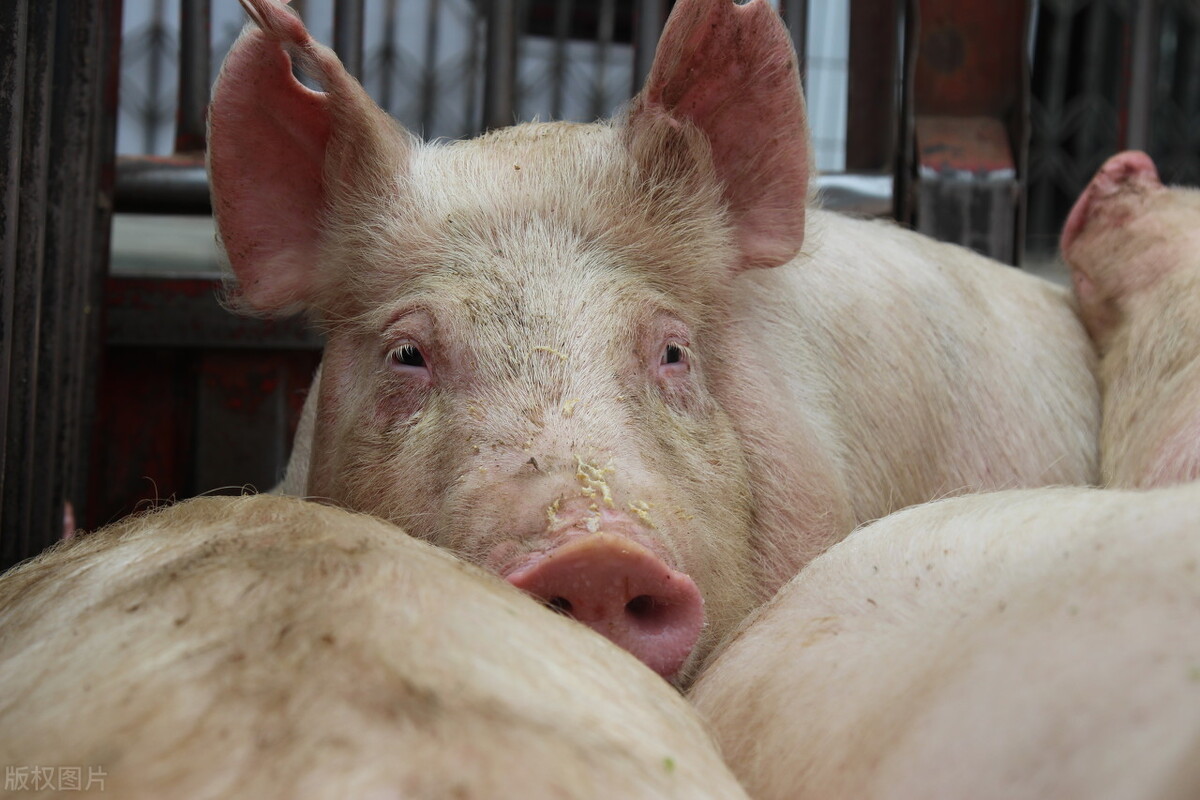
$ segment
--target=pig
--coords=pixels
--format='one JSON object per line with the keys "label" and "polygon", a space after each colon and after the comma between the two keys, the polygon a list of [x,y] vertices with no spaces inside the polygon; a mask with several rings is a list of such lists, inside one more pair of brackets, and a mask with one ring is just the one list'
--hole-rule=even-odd
{"label": "pig", "polygon": [[1079,487],[1015,490],[958,497],[904,510],[855,532],[811,563],[757,614],[691,687],[690,698],[710,725],[728,762],[752,798],[779,798],[977,798],[1179,800],[1200,796],[1200,498],[1200,483],[1138,492]]}
{"label": "pig", "polygon": [[1100,354],[1099,373],[1102,397],[1100,456],[1102,481],[1114,487],[1154,487],[1200,478],[1200,190],[1163,187],[1153,162],[1145,153],[1130,151],[1113,156],[1100,169],[1070,212],[1061,237],[1061,250],[1069,266],[1081,314]]}
{"label": "pig", "polygon": [[695,714],[677,692],[637,660],[590,630],[553,613],[503,581],[375,518],[286,497],[261,496],[193,499],[69,541],[0,577],[0,761],[10,768],[77,766],[93,796],[132,798],[745,798]]}
{"label": "pig", "polygon": [[[682,0],[673,7],[644,89],[615,119],[594,124],[527,123],[459,142],[421,143],[387,116],[286,7],[271,0],[242,0],[253,20],[222,66],[209,116],[209,166],[216,224],[236,282],[232,303],[259,314],[305,311],[326,331],[326,349],[310,416],[312,444],[302,443],[289,490],[380,516],[495,572],[627,648],[659,673],[683,686],[710,648],[808,561],[862,522],[927,499],[977,489],[1094,481],[1098,412],[1092,348],[1064,290],[978,256],[887,224],[827,214],[809,202],[811,155],[795,55],[778,13],[764,1]],[[322,86],[313,92],[292,77],[293,63]]]}

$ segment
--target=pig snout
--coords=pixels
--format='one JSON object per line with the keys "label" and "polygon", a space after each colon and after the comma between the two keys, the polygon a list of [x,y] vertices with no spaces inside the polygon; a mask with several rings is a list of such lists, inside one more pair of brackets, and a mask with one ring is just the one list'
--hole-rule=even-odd
{"label": "pig snout", "polygon": [[666,679],[675,675],[693,650],[704,624],[703,598],[691,577],[671,568],[649,550],[623,535],[598,532],[568,541],[507,575],[507,581],[542,600],[548,605],[575,618],[628,651]]}

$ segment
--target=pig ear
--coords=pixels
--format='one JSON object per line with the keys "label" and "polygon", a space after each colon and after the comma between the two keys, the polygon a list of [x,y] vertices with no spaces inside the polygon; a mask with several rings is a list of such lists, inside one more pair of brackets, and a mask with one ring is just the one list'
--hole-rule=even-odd
{"label": "pig ear", "polygon": [[794,258],[803,242],[810,161],[806,115],[795,53],[782,20],[765,0],[736,5],[730,0],[681,0],[675,6],[663,32],[646,85],[629,109],[629,133],[635,138],[664,115],[676,124],[690,122],[706,136],[746,267],[773,267]]}
{"label": "pig ear", "polygon": [[[407,136],[379,109],[331,51],[313,40],[298,17],[278,0],[240,0],[256,26],[247,26],[227,57],[215,87],[209,114],[208,159],[215,222],[239,286],[239,299],[261,311],[291,310],[312,300],[322,234],[338,195],[378,184],[381,177],[403,167]],[[321,84],[323,92],[310,91],[292,76],[292,58],[303,71]]]}
{"label": "pig ear", "polygon": [[1093,337],[1099,340],[1118,323],[1118,303],[1138,287],[1154,281],[1154,270],[1139,269],[1140,261],[1130,261],[1117,254],[1116,239],[1127,231],[1132,220],[1140,214],[1147,198],[1164,190],[1154,163],[1147,154],[1137,151],[1125,151],[1109,158],[1101,167],[1075,203],[1065,223],[1060,239],[1060,250],[1069,267],[1074,291],[1085,323]]}

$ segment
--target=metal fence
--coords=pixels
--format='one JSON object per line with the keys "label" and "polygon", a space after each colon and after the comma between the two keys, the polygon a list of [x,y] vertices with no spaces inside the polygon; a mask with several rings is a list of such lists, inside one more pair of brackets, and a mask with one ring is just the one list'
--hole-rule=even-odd
{"label": "metal fence", "polygon": [[[295,0],[309,28],[319,41],[338,42],[339,53],[380,105],[409,128],[428,138],[473,136],[485,128],[535,118],[589,121],[609,115],[633,94],[642,79],[670,3],[663,0],[515,0],[495,3],[461,0]],[[244,15],[236,0],[214,0],[210,3],[151,0],[126,6],[118,149],[120,153],[166,155],[178,149],[174,136],[176,111],[187,111],[176,91],[182,73],[204,75],[210,85],[224,56],[243,25]],[[817,14],[824,38],[837,39],[849,0],[823,4]],[[816,59],[822,86],[846,68],[834,51],[821,50]],[[782,5],[802,37],[803,4],[787,0]],[[205,36],[209,47],[182,58],[182,45]],[[183,103],[201,107],[194,96]]]}
{"label": "metal fence", "polygon": [[[218,306],[216,276],[105,275],[112,204],[123,210],[205,213],[209,202],[202,164],[205,101],[218,64],[243,22],[234,0],[127,0],[122,33],[121,0],[10,0],[0,5],[0,188],[0,364],[0,474],[2,566],[37,551],[57,535],[66,501],[90,506],[82,521],[94,526],[130,509],[138,497],[186,496],[221,482],[269,484],[278,469],[319,342],[294,323],[233,320]],[[823,160],[869,182],[824,178],[832,202],[912,220],[935,184],[930,135],[955,137],[979,122],[1002,153],[1002,191],[967,170],[967,191],[914,221],[925,230],[941,223],[982,248],[1015,246],[1052,254],[1066,212],[1103,158],[1122,148],[1148,149],[1168,181],[1200,183],[1200,2],[1182,0],[848,0],[848,21],[825,28],[829,4],[779,0],[799,51],[814,43],[809,86],[814,117],[824,117],[819,69],[841,71],[845,129],[817,134]],[[670,1],[656,0],[294,0],[317,38],[332,43],[376,98],[404,124],[428,137],[457,137],[529,117],[589,120],[610,113],[641,84]],[[1002,33],[986,19],[1002,20],[1006,73],[966,69],[970,57]],[[939,101],[929,65],[950,75],[963,92],[957,106]],[[967,214],[979,187],[1014,207],[985,215]],[[121,151],[138,154],[112,168],[118,73]],[[107,358],[101,392],[93,391],[102,345]],[[997,100],[980,110],[971,97]]]}
{"label": "metal fence", "polygon": [[119,2],[104,0],[80,3],[69,0],[9,0],[0,7],[0,318],[0,568],[40,550],[62,531],[69,499],[83,497],[96,372],[100,356],[100,291],[107,264],[109,220],[112,208],[113,121],[115,116]]}
{"label": "metal fence", "polygon": [[1053,252],[1064,217],[1087,182],[1107,157],[1122,149],[1144,149],[1154,158],[1165,181],[1200,185],[1200,3],[1192,0],[1041,0],[1034,49],[1031,121],[1032,127],[1028,189],[1030,216],[1028,247],[1042,253]]}

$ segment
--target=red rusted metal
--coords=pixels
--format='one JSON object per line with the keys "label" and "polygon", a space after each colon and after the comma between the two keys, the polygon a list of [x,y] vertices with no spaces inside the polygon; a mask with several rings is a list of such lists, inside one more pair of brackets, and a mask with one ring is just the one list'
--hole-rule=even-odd
{"label": "red rusted metal", "polygon": [[920,167],[939,173],[952,172],[986,174],[996,174],[1015,170],[1015,164],[1007,130],[1001,120],[993,117],[978,116],[962,117],[924,115],[916,118],[916,143],[918,148]]}
{"label": "red rusted metal", "polygon": [[245,317],[230,313],[221,303],[222,283],[219,278],[164,278],[113,276],[106,281],[106,340],[110,345],[173,346],[189,347],[319,349],[322,345],[320,337],[313,333],[303,319],[296,317],[276,320]]}
{"label": "red rusted metal", "polygon": [[899,126],[896,96],[899,62],[897,29],[901,0],[851,0],[850,16],[848,110],[846,153],[846,171],[893,172]]}
{"label": "red rusted metal", "polygon": [[89,530],[161,501],[209,493],[239,493],[245,488],[267,491],[281,478],[311,378],[321,354],[315,350],[213,349],[150,347],[109,347],[102,378],[93,446],[88,514],[80,523]]}
{"label": "red rusted metal", "polygon": [[1030,10],[1025,0],[1004,0],[1000,2],[963,2],[959,0],[915,0],[915,23],[909,26],[911,76],[905,105],[913,113],[905,138],[913,150],[904,154],[903,181],[914,182],[901,206],[918,229],[941,239],[960,243],[1000,260],[1015,264],[1020,260],[1024,223],[1024,181],[1029,130],[1027,34]]}
{"label": "red rusted metal", "polygon": [[265,320],[234,315],[221,305],[222,281],[215,277],[180,278],[110,276],[106,282],[105,317],[107,346],[93,446],[88,512],[81,524],[92,529],[155,501],[216,492],[239,492],[244,486],[266,491],[280,480],[310,380],[320,357],[321,341],[300,318]]}

